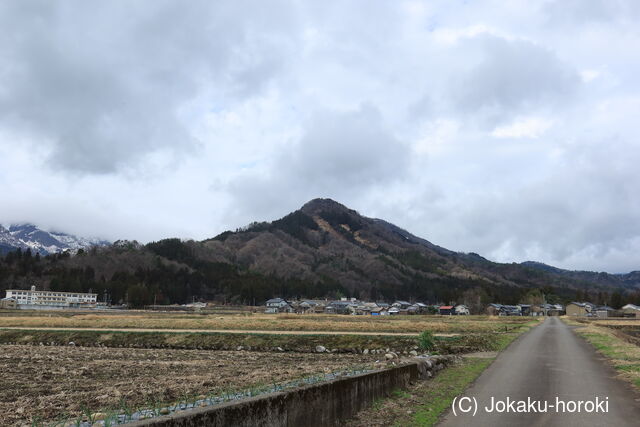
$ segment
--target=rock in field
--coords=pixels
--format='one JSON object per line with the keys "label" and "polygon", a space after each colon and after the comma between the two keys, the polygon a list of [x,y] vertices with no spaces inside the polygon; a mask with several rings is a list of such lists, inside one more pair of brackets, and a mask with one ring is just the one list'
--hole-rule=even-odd
{"label": "rock in field", "polygon": [[316,345],[315,351],[318,353],[322,353],[326,351],[326,348],[324,346],[318,345],[317,347]]}
{"label": "rock in field", "polygon": [[93,422],[97,421],[101,421],[106,419],[107,418],[107,414],[102,412],[96,412],[91,417]]}
{"label": "rock in field", "polygon": [[386,353],[385,355],[385,359],[388,360],[390,360],[394,358],[395,357],[394,354],[390,353]]}

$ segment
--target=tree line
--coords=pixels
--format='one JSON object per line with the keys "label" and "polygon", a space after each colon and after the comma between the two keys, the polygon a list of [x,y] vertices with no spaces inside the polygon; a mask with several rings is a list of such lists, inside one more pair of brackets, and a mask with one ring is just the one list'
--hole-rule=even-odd
{"label": "tree line", "polygon": [[[27,289],[32,285],[57,291],[98,292],[98,300],[137,307],[153,304],[183,304],[195,301],[214,301],[231,304],[258,305],[275,296],[286,298],[335,298],[347,296],[379,301],[410,300],[428,303],[463,303],[480,307],[492,302],[507,304],[517,304],[542,298],[549,303],[564,303],[575,300],[606,304],[616,308],[630,302],[640,305],[640,293],[592,292],[557,286],[514,286],[493,283],[480,279],[418,274],[406,278],[401,285],[373,282],[369,288],[349,289],[329,276],[315,281],[292,278],[285,279],[244,269],[232,264],[205,260],[195,254],[193,246],[178,239],[166,239],[137,248],[93,248],[88,251],[80,250],[75,256],[67,252],[43,256],[19,249],[0,257],[0,285],[5,289]],[[397,260],[419,271],[434,272],[441,264],[411,252],[396,255]],[[300,218],[292,217],[277,225],[294,233],[299,226]],[[132,254],[145,254],[148,260],[131,266]],[[108,266],[115,265],[115,271],[108,273]]]}

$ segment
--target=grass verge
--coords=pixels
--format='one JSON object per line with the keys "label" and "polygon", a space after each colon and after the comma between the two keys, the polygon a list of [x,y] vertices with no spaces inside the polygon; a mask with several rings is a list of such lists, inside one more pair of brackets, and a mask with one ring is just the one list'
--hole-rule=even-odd
{"label": "grass verge", "polygon": [[428,390],[424,397],[424,404],[420,405],[413,418],[408,425],[417,426],[432,426],[436,424],[441,414],[445,412],[450,406],[454,398],[465,390],[491,363],[495,359],[489,359],[469,358],[462,361],[459,365],[455,365],[450,368],[445,370],[432,381]]}
{"label": "grass verge", "polygon": [[454,397],[462,393],[492,362],[495,358],[465,358],[440,372],[432,381],[420,381],[406,390],[395,390],[388,399],[378,401],[370,408],[361,412],[346,424],[350,427],[371,426],[395,426],[399,427],[412,426],[433,426],[438,422],[440,415],[449,408]]}
{"label": "grass verge", "polygon": [[566,323],[573,325],[582,326],[574,330],[578,335],[583,337],[588,342],[601,354],[607,358],[610,363],[618,372],[620,378],[632,384],[640,391],[640,347],[626,340],[623,332],[593,324],[589,322],[578,322],[572,319],[564,319]]}
{"label": "grass verge", "polygon": [[[437,423],[440,417],[450,406],[454,398],[462,393],[495,359],[491,354],[485,354],[484,357],[467,357],[442,371],[431,381],[420,381],[403,392],[399,390],[393,393],[390,398],[376,402],[372,408],[362,411],[346,424],[351,427],[390,426],[431,426]],[[534,319],[522,324],[516,332],[510,331],[492,335],[492,343],[484,349],[498,352],[503,350],[520,335],[540,323],[542,319]]]}

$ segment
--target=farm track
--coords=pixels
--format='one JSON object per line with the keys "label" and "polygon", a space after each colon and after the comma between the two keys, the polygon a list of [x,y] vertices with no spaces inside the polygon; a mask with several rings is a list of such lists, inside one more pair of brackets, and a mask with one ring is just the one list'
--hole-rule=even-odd
{"label": "farm track", "polygon": [[[598,427],[605,426],[637,426],[640,418],[640,395],[627,384],[616,378],[617,374],[596,351],[592,346],[578,336],[560,319],[552,317],[518,338],[504,351],[500,353],[495,361],[462,396],[477,399],[478,414],[458,412],[458,417],[449,410],[440,425],[444,427],[541,426],[553,427],[588,426]],[[557,399],[563,402],[594,401],[596,397],[602,401],[606,399],[608,403],[607,412],[570,411],[551,407],[545,412],[490,412],[483,409],[491,406],[492,399],[504,401],[508,398],[512,401],[538,401],[556,405]]]}

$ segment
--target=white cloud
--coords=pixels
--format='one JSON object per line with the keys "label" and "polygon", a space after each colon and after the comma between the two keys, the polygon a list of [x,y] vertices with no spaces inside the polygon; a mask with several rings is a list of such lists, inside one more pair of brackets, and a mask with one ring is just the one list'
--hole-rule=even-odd
{"label": "white cloud", "polygon": [[538,138],[544,134],[553,124],[552,120],[536,117],[530,117],[528,118],[518,119],[510,124],[503,126],[499,126],[493,129],[490,135],[497,138]]}
{"label": "white cloud", "polygon": [[586,69],[581,71],[580,70],[580,75],[583,81],[583,82],[588,83],[597,78],[601,75],[601,72],[597,70],[590,69]]}

